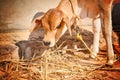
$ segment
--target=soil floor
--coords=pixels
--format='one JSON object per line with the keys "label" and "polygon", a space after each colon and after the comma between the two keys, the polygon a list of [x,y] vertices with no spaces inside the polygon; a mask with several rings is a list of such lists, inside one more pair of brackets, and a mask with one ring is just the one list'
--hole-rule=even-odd
{"label": "soil floor", "polygon": [[[0,32],[0,80],[120,80],[120,61],[115,58],[115,61],[113,67],[103,67],[106,62],[107,58],[107,54],[105,45],[105,41],[101,35],[100,46],[100,50],[96,59],[90,59],[89,56],[90,52],[89,52],[81,41],[76,40],[75,36],[72,37],[71,38],[67,32],[57,43],[58,47],[56,48],[53,50],[50,49],[43,53],[42,54],[44,55],[40,56],[39,56],[30,61],[19,61],[18,54],[18,49],[16,45],[15,47],[15,43],[21,40],[27,40],[29,35],[29,31],[25,30],[16,30],[14,31],[6,31]],[[89,47],[92,43],[93,34],[90,30],[83,28],[85,29],[81,29],[81,32],[80,32],[83,37],[83,39]],[[64,49],[66,45],[68,49],[64,50]],[[62,46],[60,49],[59,46],[63,45]],[[76,48],[77,45],[77,50]]]}

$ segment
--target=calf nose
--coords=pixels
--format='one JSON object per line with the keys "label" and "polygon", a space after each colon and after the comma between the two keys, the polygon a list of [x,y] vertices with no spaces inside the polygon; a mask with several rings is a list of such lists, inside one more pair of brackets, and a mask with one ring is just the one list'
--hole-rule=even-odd
{"label": "calf nose", "polygon": [[50,44],[50,42],[45,42],[44,40],[44,45],[49,46]]}

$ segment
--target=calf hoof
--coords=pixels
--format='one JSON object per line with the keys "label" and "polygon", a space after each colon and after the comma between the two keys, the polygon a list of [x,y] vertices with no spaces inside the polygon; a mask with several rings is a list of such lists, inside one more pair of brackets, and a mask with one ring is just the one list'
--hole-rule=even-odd
{"label": "calf hoof", "polygon": [[114,62],[113,60],[109,60],[106,64],[108,66],[113,66]]}
{"label": "calf hoof", "polygon": [[101,66],[101,68],[112,68],[113,66],[114,65],[103,64],[105,65]]}

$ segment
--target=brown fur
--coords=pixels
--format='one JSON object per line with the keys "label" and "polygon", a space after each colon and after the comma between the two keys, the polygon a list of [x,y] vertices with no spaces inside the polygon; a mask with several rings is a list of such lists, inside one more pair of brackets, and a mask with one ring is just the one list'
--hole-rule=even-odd
{"label": "brown fur", "polygon": [[98,48],[99,44],[100,27],[102,27],[102,30],[104,34],[107,44],[108,59],[107,63],[110,65],[114,64],[113,63],[114,55],[113,51],[111,35],[112,33],[112,27],[111,22],[112,24],[111,17],[111,12],[112,4],[113,0],[61,0],[59,4],[56,8],[52,9],[51,9],[45,13],[45,15],[40,19],[36,20],[37,27],[35,25],[32,31],[40,29],[42,26],[45,30],[45,32],[44,39],[43,39],[46,44],[47,41],[47,45],[51,47],[55,45],[55,44],[63,34],[64,34],[66,30],[64,30],[66,26],[68,30],[71,35],[71,27],[74,23],[78,24],[77,19],[83,19],[89,17],[87,18],[92,18],[94,35],[93,44],[92,49],[93,53],[91,53],[91,57],[94,58],[97,54],[99,50]]}

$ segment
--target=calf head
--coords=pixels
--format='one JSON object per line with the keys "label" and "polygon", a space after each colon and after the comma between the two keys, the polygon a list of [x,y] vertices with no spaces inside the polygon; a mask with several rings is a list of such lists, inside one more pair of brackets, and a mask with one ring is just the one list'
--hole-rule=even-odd
{"label": "calf head", "polygon": [[32,30],[32,31],[37,30],[43,28],[44,28],[45,32],[43,42],[44,40],[44,44],[50,47],[53,47],[55,44],[59,39],[65,32],[67,29],[68,27],[68,31],[69,31],[71,35],[71,30],[70,25],[69,21],[70,22],[68,17],[60,10],[56,9],[51,9],[40,19],[36,19],[35,24],[36,22],[36,24]]}

